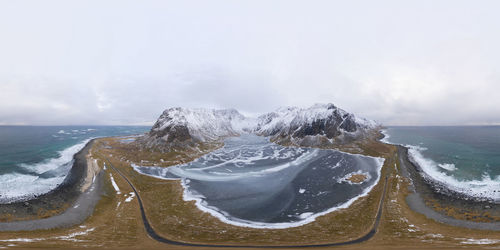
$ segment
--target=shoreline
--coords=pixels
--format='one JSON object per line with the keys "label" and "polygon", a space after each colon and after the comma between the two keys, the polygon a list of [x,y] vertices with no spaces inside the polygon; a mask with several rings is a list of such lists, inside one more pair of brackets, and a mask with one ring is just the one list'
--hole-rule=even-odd
{"label": "shoreline", "polygon": [[464,220],[451,217],[439,212],[428,206],[429,201],[437,202],[441,205],[460,208],[461,209],[474,209],[478,210],[487,208],[490,211],[494,211],[498,212],[500,208],[499,204],[493,204],[489,202],[484,202],[463,199],[463,196],[454,196],[451,194],[445,194],[438,192],[430,183],[429,184],[419,172],[422,171],[409,159],[408,148],[400,145],[395,145],[398,149],[398,156],[402,175],[412,181],[409,187],[410,194],[405,199],[409,207],[416,212],[424,215],[430,219],[453,226],[474,229],[485,230],[500,231],[500,222],[480,222],[469,220]]}
{"label": "shoreline", "polygon": [[[456,190],[449,184],[445,181],[440,181],[436,179],[418,163],[418,160],[416,160],[414,154],[409,151],[420,147],[418,146],[405,144],[393,143],[387,140],[390,136],[385,129],[380,129],[381,136],[379,139],[380,142],[404,148],[407,160],[420,175],[419,176],[423,179],[425,183],[432,187],[435,193],[438,193],[446,197],[459,198],[465,201],[470,201],[476,204],[485,204],[485,206],[491,206],[500,205],[500,201],[495,199],[495,198],[484,196],[469,194],[465,192]],[[419,157],[423,157],[422,155]]]}
{"label": "shoreline", "polygon": [[[140,171],[140,168],[145,167],[159,168],[161,167],[145,166],[131,164],[132,169],[139,174],[162,180],[179,180],[183,190],[182,199],[187,202],[193,201],[199,211],[207,213],[222,222],[230,225],[247,228],[260,229],[285,229],[299,227],[314,222],[319,217],[343,209],[348,209],[354,202],[363,197],[367,197],[374,187],[379,184],[379,183],[382,178],[382,169],[385,163],[386,159],[382,157],[377,157],[361,154],[357,154],[341,151],[337,149],[320,149],[318,150],[329,150],[342,153],[341,154],[365,157],[376,161],[378,175],[373,184],[365,188],[361,193],[335,205],[321,211],[312,213],[308,216],[295,221],[281,222],[265,222],[248,220],[239,218],[232,216],[222,209],[216,207],[207,203],[203,196],[193,193],[187,186],[186,177],[172,178],[174,177],[165,177],[158,175],[145,173]],[[276,143],[268,141],[271,143],[279,146],[286,147]],[[269,137],[264,137],[267,141]]]}
{"label": "shoreline", "polygon": [[[183,198],[184,189],[179,181],[166,181],[138,173],[131,166],[131,162],[138,162],[145,158],[149,164],[157,163],[161,157],[154,155],[149,155],[137,150],[133,145],[125,146],[118,140],[112,139],[104,140],[100,152],[101,160],[105,161],[108,169],[112,170],[111,164],[125,175],[136,188],[144,205],[144,209],[151,227],[163,237],[177,241],[203,244],[260,245],[298,245],[309,244],[313,245],[349,241],[362,236],[373,228],[373,223],[377,216],[377,212],[385,189],[385,182],[379,181],[367,197],[360,198],[347,209],[343,209],[318,217],[315,222],[298,227],[284,229],[266,229],[235,226],[221,221],[217,218],[199,209],[193,201],[185,202]],[[382,152],[379,156],[394,162],[396,158],[395,148],[374,141]],[[382,170],[381,177],[388,175],[390,163],[386,161]],[[387,184],[387,191],[391,186],[390,177]],[[122,189],[119,181],[123,181],[114,177]],[[384,212],[386,207],[384,201]]]}
{"label": "shoreline", "polygon": [[270,248],[277,249],[300,248],[310,248],[329,247],[344,246],[362,243],[371,239],[376,233],[382,217],[382,211],[384,207],[384,202],[386,194],[388,179],[386,175],[381,196],[376,208],[377,207],[376,213],[373,224],[366,233],[356,238],[351,238],[345,241],[330,243],[293,244],[285,245],[278,244],[278,245],[255,244],[255,243],[244,245],[224,242],[206,243],[186,241],[182,241],[178,239],[173,239],[165,237],[163,234],[158,234],[148,219],[146,215],[143,202],[140,193],[128,178],[118,169],[113,166],[109,159],[105,159],[108,163],[110,167],[118,173],[130,186],[137,197],[143,223],[147,234],[155,241],[175,246],[194,247],[217,248]]}
{"label": "shoreline", "polygon": [[[201,198],[189,192],[184,179],[180,179],[183,190],[183,200],[187,202],[194,201],[196,206],[200,211],[208,213],[222,222],[234,226],[251,228],[256,229],[288,229],[303,226],[315,222],[318,217],[343,209],[347,209],[360,198],[367,197],[376,185],[378,185],[381,179],[383,165],[385,159],[380,162],[379,169],[379,174],[376,181],[372,185],[368,187],[360,194],[351,198],[344,202],[320,212],[314,213],[310,216],[304,219],[292,222],[287,222],[273,223],[253,221],[235,218],[230,216],[224,211],[214,206],[210,206]],[[150,177],[159,178],[156,176],[152,176]]]}
{"label": "shoreline", "polygon": [[47,229],[62,227],[68,227],[83,222],[87,217],[91,215],[94,208],[101,196],[103,183],[103,172],[96,168],[95,163],[90,161],[90,151],[96,139],[92,139],[78,152],[73,157],[73,165],[63,182],[54,189],[47,193],[38,196],[32,199],[6,204],[0,204],[0,212],[3,214],[11,214],[13,219],[0,222],[0,231],[17,231]]}

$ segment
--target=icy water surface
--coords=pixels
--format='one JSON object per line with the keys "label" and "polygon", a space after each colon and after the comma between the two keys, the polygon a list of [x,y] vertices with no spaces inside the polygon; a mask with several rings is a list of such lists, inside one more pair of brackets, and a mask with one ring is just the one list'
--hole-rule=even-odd
{"label": "icy water surface", "polygon": [[[262,228],[283,228],[302,225],[311,222],[318,216],[349,205],[356,199],[367,194],[378,181],[383,159],[344,153],[338,151],[291,147],[283,147],[269,142],[268,138],[251,135],[227,138],[224,147],[189,163],[166,168],[158,167],[134,166],[135,170],[143,174],[165,179],[182,179],[185,189],[184,200],[196,200],[199,208],[210,213],[225,222],[235,225]],[[362,173],[368,177],[363,183],[355,184],[346,180],[352,173]]]}

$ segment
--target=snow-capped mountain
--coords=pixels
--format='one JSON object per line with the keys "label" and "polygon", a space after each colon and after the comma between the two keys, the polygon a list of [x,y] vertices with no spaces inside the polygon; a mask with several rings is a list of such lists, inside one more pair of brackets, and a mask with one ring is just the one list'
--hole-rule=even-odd
{"label": "snow-capped mountain", "polygon": [[317,104],[307,108],[289,107],[281,108],[273,112],[262,115],[257,118],[247,118],[234,109],[215,110],[211,109],[190,109],[177,107],[165,110],[154,125],[149,133],[139,140],[148,147],[156,147],[195,146],[200,143],[219,141],[226,137],[238,135],[242,133],[253,133],[264,136],[270,136],[272,140],[278,143],[305,146],[321,145],[327,143],[341,143],[348,139],[354,139],[377,127],[377,123],[373,121],[359,118],[331,104]]}
{"label": "snow-capped mountain", "polygon": [[316,104],[308,108],[303,108],[291,107],[281,108],[273,112],[258,117],[258,123],[254,130],[257,134],[265,136],[271,136],[271,140],[279,143],[288,144],[292,144],[300,146],[318,146],[327,143],[341,143],[347,140],[356,138],[363,135],[363,133],[376,128],[379,126],[375,121],[359,118],[354,115],[343,110],[330,103],[331,104]]}

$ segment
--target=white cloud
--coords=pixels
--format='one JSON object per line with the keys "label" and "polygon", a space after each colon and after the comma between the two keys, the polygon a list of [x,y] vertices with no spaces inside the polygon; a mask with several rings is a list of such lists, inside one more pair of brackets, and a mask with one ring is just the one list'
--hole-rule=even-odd
{"label": "white cloud", "polygon": [[308,2],[296,1],[131,1],[21,1],[0,1],[0,124],[141,124],[154,121],[163,109],[171,106],[206,107],[234,107],[249,115],[266,112],[285,105],[308,106],[317,102],[332,102],[347,110],[389,124],[408,125],[485,124],[500,123],[499,65],[500,21],[496,11],[500,4],[494,0],[477,3],[466,1],[351,1],[347,2],[321,1]]}

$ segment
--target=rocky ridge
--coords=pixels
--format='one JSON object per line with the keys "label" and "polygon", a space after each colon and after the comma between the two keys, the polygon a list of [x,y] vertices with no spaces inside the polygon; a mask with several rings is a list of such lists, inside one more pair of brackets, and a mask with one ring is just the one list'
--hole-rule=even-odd
{"label": "rocky ridge", "polygon": [[247,118],[234,109],[224,109],[220,110],[206,109],[169,108],[163,112],[149,132],[138,140],[141,145],[149,149],[158,149],[164,152],[178,149],[195,148],[204,143],[221,142],[225,137],[237,136],[243,133],[253,133],[258,135],[270,137],[270,140],[280,144],[300,146],[322,146],[330,144],[336,145],[351,142],[377,129],[380,125],[374,121],[360,118],[339,108],[332,104],[316,104],[308,108],[288,107],[280,108],[273,112],[267,113],[256,118]]}

